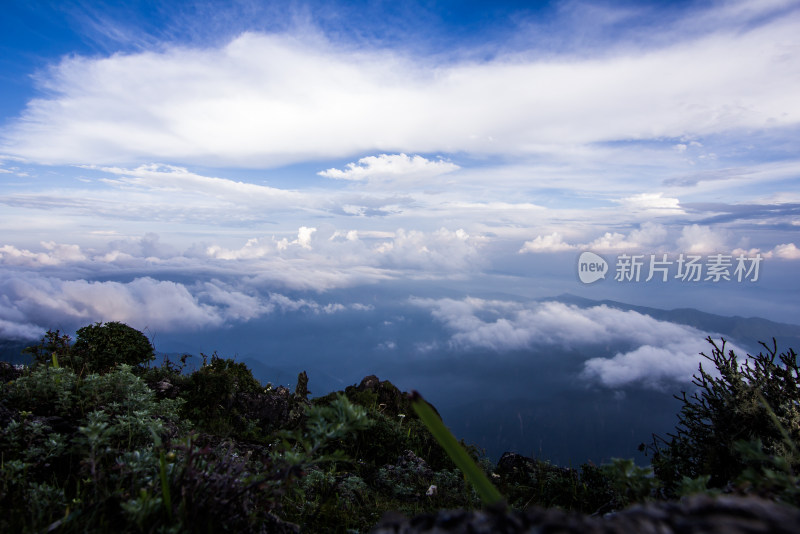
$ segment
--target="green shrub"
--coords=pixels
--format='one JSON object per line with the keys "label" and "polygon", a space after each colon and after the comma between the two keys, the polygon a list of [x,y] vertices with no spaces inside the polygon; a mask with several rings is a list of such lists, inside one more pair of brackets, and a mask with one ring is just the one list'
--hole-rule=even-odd
{"label": "green shrub", "polygon": [[204,354],[204,365],[190,375],[183,385],[184,390],[180,393],[185,402],[182,414],[207,431],[224,436],[245,432],[250,428],[247,419],[237,405],[237,395],[244,393],[253,393],[264,392],[260,382],[254,378],[249,368],[243,363],[238,363],[230,359],[222,358],[213,353],[209,364]]}
{"label": "green shrub", "polygon": [[759,449],[770,458],[782,458],[787,468],[795,472],[800,465],[800,459],[794,446],[800,439],[800,370],[795,352],[791,349],[778,355],[775,339],[772,348],[762,343],[765,350],[741,363],[733,350],[726,351],[724,338],[719,345],[709,338],[712,348],[711,355],[701,354],[716,367],[716,372],[708,372],[701,366],[693,381],[698,390],[689,397],[685,391],[677,399],[682,402],[676,433],[668,435],[668,439],[655,436],[649,450],[653,455],[653,464],[656,474],[663,482],[670,496],[677,494],[683,483],[707,477],[710,488],[724,488],[733,486],[751,462],[742,452],[748,448],[738,443],[760,443]]}
{"label": "green shrub", "polygon": [[138,366],[154,360],[155,355],[153,346],[144,334],[139,331],[120,322],[109,322],[104,324],[98,323],[81,328],[76,333],[76,339],[72,349],[73,355],[81,360],[89,372],[105,372],[120,364],[126,364],[132,366]]}
{"label": "green shrub", "polygon": [[136,367],[155,359],[154,348],[145,335],[139,331],[120,322],[109,322],[104,324],[99,322],[77,330],[75,343],[71,345],[71,338],[67,335],[62,335],[58,330],[54,331],[49,330],[37,345],[26,348],[24,352],[31,354],[35,364],[50,366],[54,359],[54,355],[60,366],[70,368],[80,375],[91,373],[101,373],[109,371],[119,364],[125,364]]}
{"label": "green shrub", "polygon": [[49,329],[41,339],[38,345],[29,346],[24,349],[23,353],[30,354],[34,364],[49,366],[53,363],[53,355],[56,355],[58,360],[64,365],[70,366],[71,361],[72,345],[70,336],[65,334],[61,335],[59,330],[53,331]]}

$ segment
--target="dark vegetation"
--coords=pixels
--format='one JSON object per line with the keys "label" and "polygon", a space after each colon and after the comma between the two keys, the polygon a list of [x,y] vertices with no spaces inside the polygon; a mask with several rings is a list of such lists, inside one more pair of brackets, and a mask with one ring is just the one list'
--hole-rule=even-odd
{"label": "dark vegetation", "polygon": [[[0,532],[15,532],[366,532],[390,509],[411,515],[445,509],[480,509],[479,495],[418,415],[410,397],[387,381],[369,375],[358,386],[309,400],[307,375],[301,372],[294,390],[259,383],[244,364],[212,354],[192,373],[184,372],[188,356],[153,367],[154,349],[143,333],[114,322],[81,328],[74,341],[58,332],[47,332],[39,344],[27,349],[34,362],[29,367],[0,362]],[[682,403],[676,432],[639,447],[651,457],[652,467],[638,467],[632,459],[568,469],[509,452],[495,466],[475,448],[461,444],[512,509],[522,510],[534,505],[598,515],[648,501],[673,500],[692,493],[756,495],[799,507],[800,431],[800,371],[794,350],[779,354],[775,344],[745,362],[710,339],[712,350],[694,378],[695,391],[677,397]]]}

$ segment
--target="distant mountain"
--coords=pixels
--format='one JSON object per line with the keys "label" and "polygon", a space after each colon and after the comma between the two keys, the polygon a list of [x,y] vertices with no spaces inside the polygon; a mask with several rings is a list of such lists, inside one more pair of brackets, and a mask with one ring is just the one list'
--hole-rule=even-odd
{"label": "distant mountain", "polygon": [[543,301],[556,301],[584,308],[602,305],[625,311],[631,310],[661,320],[692,327],[705,332],[719,334],[732,341],[736,341],[750,349],[759,350],[758,342],[764,342],[770,345],[774,337],[778,343],[779,349],[784,350],[790,347],[800,352],[800,324],[780,323],[757,317],[727,316],[708,313],[691,308],[681,308],[668,310],[628,304],[610,300],[592,300],[566,293]]}
{"label": "distant mountain", "polygon": [[29,346],[37,344],[36,342],[30,341],[10,340],[0,339],[0,361],[7,361],[15,364],[22,363],[28,363],[31,361],[31,357],[26,354],[22,354],[22,350]]}

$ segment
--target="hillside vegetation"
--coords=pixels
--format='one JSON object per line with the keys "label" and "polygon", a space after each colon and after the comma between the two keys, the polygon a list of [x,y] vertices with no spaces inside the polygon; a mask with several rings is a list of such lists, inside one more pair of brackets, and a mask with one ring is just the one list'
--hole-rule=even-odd
{"label": "hillside vegetation", "polygon": [[[29,367],[0,362],[0,531],[5,532],[366,532],[390,509],[411,515],[443,509],[480,509],[481,499],[412,408],[411,398],[388,382],[368,375],[360,384],[310,400],[306,372],[299,374],[294,390],[257,381],[245,365],[216,355],[202,355],[202,365],[192,373],[184,373],[187,357],[154,366],[155,353],[146,336],[122,323],[90,324],[77,331],[75,340],[52,330],[28,350],[34,361]],[[757,495],[794,506],[799,506],[800,371],[794,350],[779,354],[774,343],[745,361],[713,340],[707,366],[699,368],[691,393],[681,393],[682,406],[676,432],[641,445],[653,465],[639,468],[630,458],[570,469],[508,452],[494,465],[475,448],[461,444],[513,509],[540,506],[600,515],[647,501],[673,500],[692,493]]]}

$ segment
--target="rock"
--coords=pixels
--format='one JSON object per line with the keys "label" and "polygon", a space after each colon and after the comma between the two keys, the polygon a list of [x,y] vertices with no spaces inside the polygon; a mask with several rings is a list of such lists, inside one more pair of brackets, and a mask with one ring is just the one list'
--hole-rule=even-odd
{"label": "rock", "polygon": [[287,427],[292,417],[292,400],[289,389],[281,386],[273,390],[262,393],[239,393],[236,397],[236,403],[245,417],[256,421],[260,427],[268,431]]}
{"label": "rock", "polygon": [[161,399],[166,398],[173,399],[177,398],[180,392],[179,388],[169,380],[165,378],[153,385],[152,389],[156,392],[157,398]]}
{"label": "rock", "polygon": [[306,371],[302,371],[304,372],[299,373],[294,395],[298,400],[307,401],[310,393],[308,389],[308,377]]}
{"label": "rock", "polygon": [[381,382],[377,376],[373,375],[370,375],[362,379],[362,380],[357,388],[359,391],[370,390],[376,390]]}
{"label": "rock", "polygon": [[21,365],[15,365],[4,361],[0,361],[0,382],[7,383],[17,379],[24,374],[25,367]]}
{"label": "rock", "polygon": [[786,534],[800,533],[800,509],[754,497],[721,496],[716,498],[703,495],[687,498],[681,501],[657,502],[636,506],[600,518],[556,509],[532,508],[528,510],[511,512],[487,510],[471,511],[444,511],[407,518],[396,513],[386,514],[372,530],[372,534],[460,533],[481,534],[561,533],[568,534],[627,534],[631,533],[656,534],[750,534],[763,533]]}
{"label": "rock", "polygon": [[362,379],[357,387],[349,386],[345,389],[345,393],[352,399],[354,392],[368,392],[375,395],[375,398],[379,411],[391,417],[394,417],[401,414],[416,417],[407,394],[401,391],[388,380],[382,381],[375,375],[370,375]]}
{"label": "rock", "polygon": [[498,474],[511,474],[517,472],[523,472],[532,470],[535,466],[535,461],[531,458],[512,452],[505,452],[499,460],[495,469]]}

